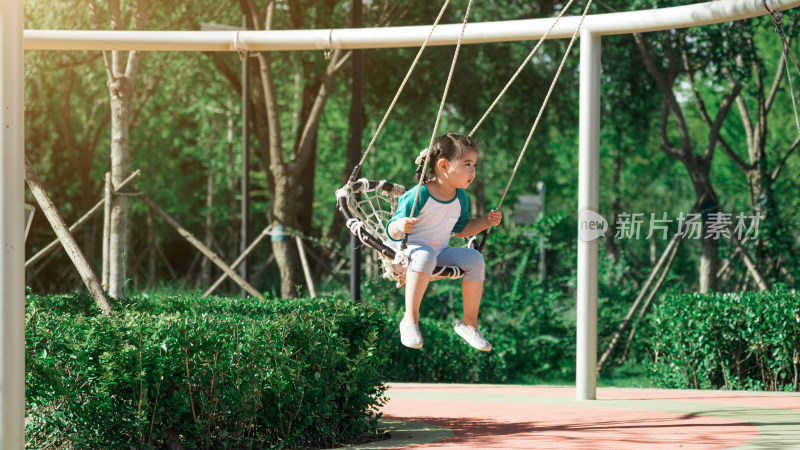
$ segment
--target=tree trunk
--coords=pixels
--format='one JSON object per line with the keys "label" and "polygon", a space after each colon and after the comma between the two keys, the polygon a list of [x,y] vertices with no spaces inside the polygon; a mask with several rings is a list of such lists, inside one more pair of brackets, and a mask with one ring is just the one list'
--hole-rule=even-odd
{"label": "tree trunk", "polygon": [[[109,83],[109,90],[111,97],[112,122],[111,131],[111,177],[113,185],[118,185],[129,175],[130,167],[129,130],[130,98],[133,92],[133,83],[125,77],[121,77],[114,82]],[[109,296],[116,298],[124,298],[125,268],[125,259],[127,251],[129,202],[125,195],[112,196],[111,209],[109,247]]]}
{"label": "tree trunk", "polygon": [[[284,236],[272,236],[273,253],[280,271],[281,285],[281,297],[286,298],[297,296],[296,286],[303,284],[298,254],[288,235]],[[274,231],[285,231],[294,229],[295,210],[294,206],[295,194],[291,187],[289,176],[275,178],[275,191],[273,197],[273,205],[271,212]]]}
{"label": "tree trunk", "polygon": [[702,217],[701,244],[698,272],[699,292],[705,294],[717,290],[717,273],[719,266],[719,239],[707,236],[709,228],[709,214],[720,212],[718,197],[710,183],[710,162],[703,158],[697,158],[689,162],[683,162],[689,172],[693,182],[699,208]]}
{"label": "tree trunk", "polygon": [[[116,186],[120,184],[128,177],[130,170],[130,145],[129,141],[130,123],[130,111],[136,77],[139,69],[140,53],[136,51],[127,52],[127,61],[122,52],[115,50],[110,53],[103,52],[105,66],[108,79],[107,84],[109,92],[111,115],[111,182]],[[129,202],[125,195],[113,197],[111,209],[109,245],[109,295],[118,299],[124,296],[125,270],[125,258],[128,248],[128,222]],[[123,23],[119,0],[109,0],[108,7],[111,29],[117,31],[122,29]],[[150,0],[138,0],[135,18],[135,30],[144,30],[146,26]],[[95,1],[91,0],[90,6],[95,16],[95,25],[100,29],[100,20]]]}
{"label": "tree trunk", "polygon": [[306,235],[310,235],[312,230],[313,208],[313,204],[315,180],[317,147],[315,137],[311,156],[306,163],[305,168],[301,170],[302,176],[298,177],[297,186],[294,193],[295,202],[297,206],[296,215],[297,213],[298,230]]}
{"label": "tree trunk", "polygon": [[[699,264],[699,292],[705,294],[717,290],[717,277],[719,246],[719,241],[716,239],[711,239],[703,237],[701,240],[702,243]],[[705,236],[707,224],[704,220],[703,227],[703,235]]]}
{"label": "tree trunk", "polygon": [[[736,47],[738,54],[732,60],[739,70],[735,71],[726,68],[723,72],[730,85],[739,82],[735,77],[747,71],[751,78],[746,82],[753,87],[754,95],[749,96],[747,100],[741,97],[737,99],[737,105],[745,138],[743,142],[747,147],[747,162],[741,157],[722,139],[722,148],[736,166],[745,176],[747,182],[753,214],[759,214],[764,218],[761,222],[766,239],[759,239],[754,242],[756,264],[766,272],[773,271],[771,275],[778,276],[782,273],[780,265],[781,257],[780,253],[788,252],[793,253],[793,244],[779,229],[785,226],[781,224],[780,207],[774,200],[772,184],[780,173],[789,157],[800,142],[800,137],[785,151],[776,145],[770,145],[771,159],[767,155],[768,127],[770,112],[783,81],[787,62],[786,55],[783,51],[777,62],[771,83],[767,86],[765,78],[764,59],[760,56],[752,34],[747,34],[741,45]],[[780,161],[774,169],[770,169],[769,159]],[[790,31],[794,30],[798,20],[795,16],[792,22]],[[789,32],[790,39],[794,33]]]}

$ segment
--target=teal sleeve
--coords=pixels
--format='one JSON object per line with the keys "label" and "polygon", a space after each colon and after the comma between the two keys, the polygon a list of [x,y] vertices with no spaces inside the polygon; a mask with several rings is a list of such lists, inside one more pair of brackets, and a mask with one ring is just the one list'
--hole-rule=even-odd
{"label": "teal sleeve", "polygon": [[385,235],[391,240],[400,242],[400,240],[392,239],[388,232],[388,227],[390,223],[396,220],[407,217],[414,217],[418,214],[428,197],[427,189],[423,189],[421,193],[415,210],[415,214],[411,215],[411,210],[416,197],[417,187],[415,187],[403,194],[398,201],[398,205],[392,217],[386,224]]}
{"label": "teal sleeve", "polygon": [[455,233],[462,231],[466,225],[469,218],[469,201],[465,191],[460,189],[457,192],[457,197],[459,202],[461,206],[461,212],[458,220],[454,226],[452,231]]}

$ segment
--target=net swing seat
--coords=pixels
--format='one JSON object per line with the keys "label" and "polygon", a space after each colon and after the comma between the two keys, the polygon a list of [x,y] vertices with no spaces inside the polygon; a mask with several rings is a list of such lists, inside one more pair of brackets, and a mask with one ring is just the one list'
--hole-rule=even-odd
{"label": "net swing seat", "polygon": [[[405,278],[407,259],[405,254],[386,244],[385,238],[381,238],[385,233],[387,223],[395,212],[399,197],[407,190],[404,186],[384,180],[369,180],[362,178],[344,186],[336,191],[337,207],[346,219],[346,224],[351,233],[357,237],[364,244],[377,251],[381,259],[384,271],[384,277],[396,282],[399,287],[405,283]],[[431,282],[447,278],[456,279],[463,277],[464,271],[456,265],[436,266],[431,277]],[[467,239],[466,247],[478,249],[477,238],[474,236]]]}
{"label": "net swing seat", "polygon": [[[337,208],[345,218],[347,227],[361,242],[377,251],[383,264],[385,277],[397,282],[398,287],[404,285],[408,261],[406,246],[408,235],[404,236],[399,250],[387,245],[386,225],[395,212],[399,198],[407,189],[402,185],[384,180],[369,180],[358,176],[367,157],[427,45],[450,0],[445,0],[444,4],[375,132],[360,161],[355,167],[346,184],[336,191]],[[587,0],[583,13],[540,108],[526,141],[519,155],[496,209],[500,209],[514,177],[539,122],[592,2]],[[569,0],[547,31],[528,55],[484,114],[467,136],[471,138],[540,47],[542,43],[575,0]],[[458,40],[431,137],[427,148],[432,148],[434,143],[461,45],[472,3],[469,0]],[[447,278],[456,279],[464,277],[464,271],[456,265],[436,266],[431,277],[431,281]],[[482,251],[488,236],[488,230],[483,230],[480,245],[476,236],[469,237],[465,246]],[[430,152],[426,152],[419,184],[421,185],[430,160]],[[419,191],[410,210],[414,212],[419,196]]]}

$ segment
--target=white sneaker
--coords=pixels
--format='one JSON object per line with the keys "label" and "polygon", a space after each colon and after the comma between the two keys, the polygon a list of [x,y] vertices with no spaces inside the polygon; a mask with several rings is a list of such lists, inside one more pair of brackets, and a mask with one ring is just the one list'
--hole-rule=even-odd
{"label": "white sneaker", "polygon": [[458,335],[462,337],[469,345],[481,351],[491,351],[492,347],[491,343],[485,339],[478,328],[468,327],[462,320],[459,323],[455,325],[454,329]]}
{"label": "white sneaker", "polygon": [[401,341],[404,346],[411,348],[418,349],[423,346],[423,341],[418,324],[401,321],[399,328],[400,328]]}

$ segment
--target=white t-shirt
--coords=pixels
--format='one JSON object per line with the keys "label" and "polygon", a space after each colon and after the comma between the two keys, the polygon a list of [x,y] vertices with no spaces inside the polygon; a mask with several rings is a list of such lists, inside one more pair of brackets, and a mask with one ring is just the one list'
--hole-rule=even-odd
{"label": "white t-shirt", "polygon": [[[469,207],[468,198],[464,189],[456,189],[456,195],[448,201],[442,201],[432,196],[424,184],[422,184],[414,215],[411,211],[418,188],[416,186],[403,194],[399,200],[397,210],[387,224],[387,229],[390,223],[401,218],[413,216],[419,219],[409,237],[408,244],[426,244],[433,248],[437,254],[447,247],[452,233],[462,231],[469,218]],[[401,240],[393,240],[386,231],[386,235],[391,241],[399,243]]]}

